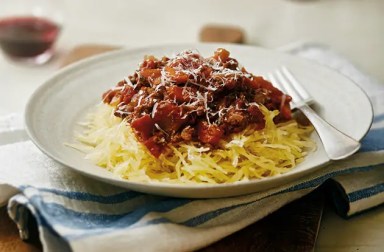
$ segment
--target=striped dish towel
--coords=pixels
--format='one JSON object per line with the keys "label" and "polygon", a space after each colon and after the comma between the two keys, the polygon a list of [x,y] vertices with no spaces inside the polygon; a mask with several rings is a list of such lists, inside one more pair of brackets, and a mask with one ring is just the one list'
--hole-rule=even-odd
{"label": "striped dish towel", "polygon": [[[187,199],[156,196],[130,191],[116,187],[85,177],[62,166],[44,155],[29,141],[23,141],[12,143],[5,141],[6,145],[0,146],[0,202],[7,202],[9,215],[17,224],[23,239],[28,238],[28,217],[33,216],[37,219],[41,240],[45,251],[105,251],[109,249],[115,251],[189,251],[203,247],[251,224],[290,202],[311,192],[326,181],[332,185],[332,194],[334,202],[342,215],[349,216],[384,203],[384,99],[384,88],[362,74],[344,59],[324,47],[306,44],[299,47],[291,48],[289,52],[325,63],[347,75],[358,83],[370,95],[374,107],[375,119],[372,128],[362,142],[361,151],[350,158],[334,163],[298,181],[262,192],[243,196],[219,199]],[[9,133],[17,133],[17,115],[0,119],[0,136]],[[16,189],[20,192],[8,200],[9,195]],[[14,139],[23,139],[22,134],[15,134]]]}

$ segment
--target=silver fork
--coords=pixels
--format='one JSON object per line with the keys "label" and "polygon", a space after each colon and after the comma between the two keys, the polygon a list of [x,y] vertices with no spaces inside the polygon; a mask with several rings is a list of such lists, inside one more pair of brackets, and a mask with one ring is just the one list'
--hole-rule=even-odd
{"label": "silver fork", "polygon": [[273,74],[269,74],[267,77],[275,86],[285,93],[292,97],[292,105],[303,113],[313,125],[319,136],[323,144],[325,150],[328,156],[332,160],[337,160],[345,158],[356,152],[360,147],[360,143],[340,131],[320,117],[307,103],[313,101],[311,97],[307,92],[287,68],[283,66],[281,69],[277,69]]}

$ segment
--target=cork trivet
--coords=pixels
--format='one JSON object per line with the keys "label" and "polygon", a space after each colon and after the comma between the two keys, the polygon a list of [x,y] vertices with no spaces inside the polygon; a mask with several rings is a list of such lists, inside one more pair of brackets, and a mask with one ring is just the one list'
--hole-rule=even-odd
{"label": "cork trivet", "polygon": [[104,45],[92,44],[84,44],[82,45],[77,46],[73,49],[72,49],[64,59],[61,64],[62,68],[63,67],[70,64],[82,59],[92,56],[110,51],[119,49],[119,47],[113,46]]}
{"label": "cork trivet", "polygon": [[206,25],[201,29],[200,36],[200,41],[205,42],[214,42],[235,43],[244,43],[245,37],[243,30],[240,28],[235,26],[217,25]]}

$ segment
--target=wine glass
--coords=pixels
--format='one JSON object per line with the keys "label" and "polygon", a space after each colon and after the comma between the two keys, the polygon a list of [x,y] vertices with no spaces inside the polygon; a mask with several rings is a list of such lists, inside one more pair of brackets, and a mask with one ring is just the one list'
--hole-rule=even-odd
{"label": "wine glass", "polygon": [[37,64],[44,64],[53,56],[54,50],[54,45],[61,30],[63,19],[61,10],[59,0],[1,0],[0,15],[0,46],[4,54],[12,60]]}

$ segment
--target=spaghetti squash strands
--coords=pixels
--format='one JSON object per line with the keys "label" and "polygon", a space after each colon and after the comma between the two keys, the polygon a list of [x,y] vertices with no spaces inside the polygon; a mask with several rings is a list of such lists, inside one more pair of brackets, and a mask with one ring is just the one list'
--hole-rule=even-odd
{"label": "spaghetti squash strands", "polygon": [[262,106],[260,107],[267,123],[263,130],[254,130],[249,127],[239,133],[231,135],[229,139],[221,139],[218,148],[211,149],[196,142],[169,145],[159,158],[155,158],[142,143],[137,140],[133,131],[127,122],[120,118],[114,116],[114,107],[103,103],[97,106],[94,112],[89,114],[86,122],[82,124],[86,129],[76,137],[81,144],[70,145],[86,153],[86,158],[127,180],[142,182],[149,182],[153,181],[169,183],[184,183],[188,184],[199,183],[217,184],[238,182],[272,176],[287,172],[303,161],[309,150],[314,149],[315,145],[309,137],[313,130],[311,126],[305,127],[298,125],[294,120],[277,125],[272,120],[279,112],[269,110]]}

